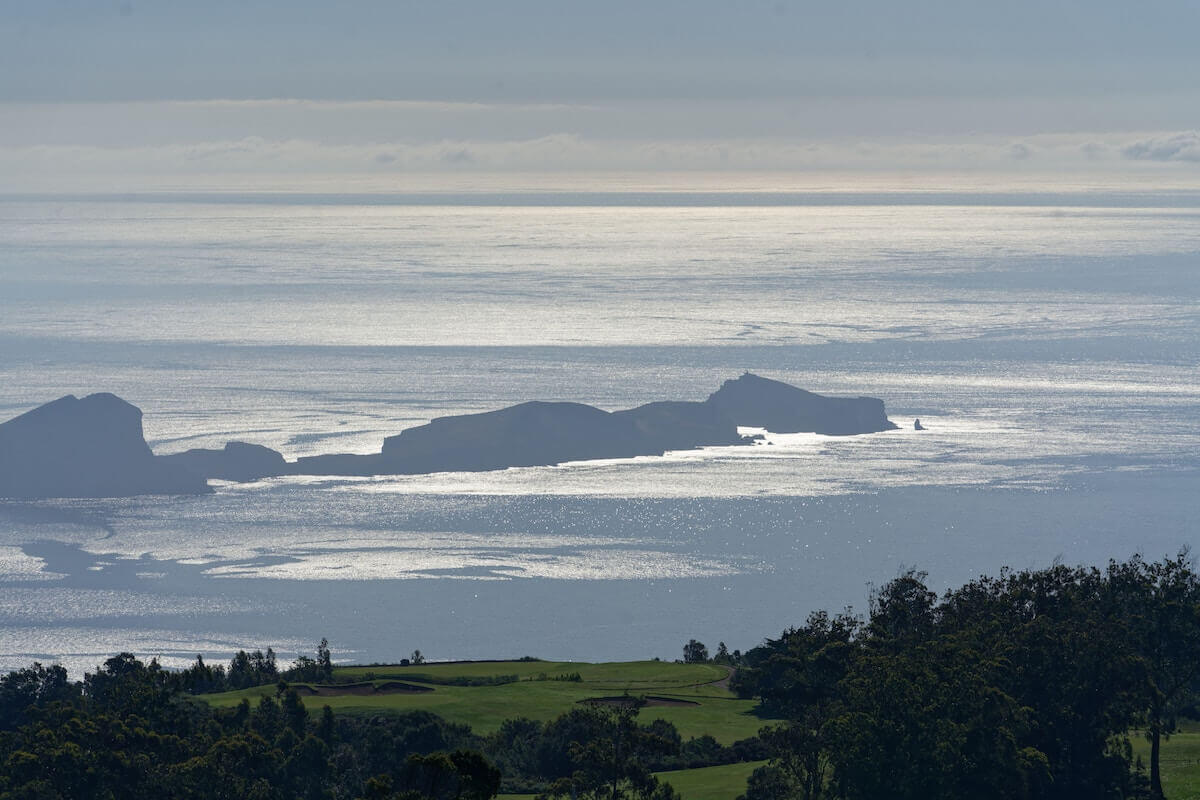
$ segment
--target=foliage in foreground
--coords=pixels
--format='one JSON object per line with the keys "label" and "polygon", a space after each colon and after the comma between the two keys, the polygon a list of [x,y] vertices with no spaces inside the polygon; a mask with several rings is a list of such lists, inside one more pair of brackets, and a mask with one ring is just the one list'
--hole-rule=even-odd
{"label": "foliage in foreground", "polygon": [[486,739],[423,710],[372,716],[334,715],[328,707],[314,720],[295,689],[282,682],[253,707],[247,699],[234,708],[214,708],[181,691],[180,676],[122,653],[79,683],[71,683],[62,667],[38,665],[0,677],[0,800],[67,798],[279,798],[485,800],[500,791],[502,767],[510,788],[543,792],[546,797],[672,799],[676,794],[651,774],[655,770],[695,763],[723,763],[763,752],[751,742],[724,748],[708,736],[683,742],[674,726],[660,719],[644,726],[635,720],[639,703],[634,697],[619,707],[583,706],[547,723],[513,719]]}
{"label": "foliage in foreground", "polygon": [[[944,798],[1093,800],[1097,798],[1162,797],[1158,745],[1195,701],[1200,677],[1200,584],[1186,553],[1154,564],[1138,558],[1099,569],[1058,566],[1039,571],[1003,572],[998,578],[981,578],[937,599],[917,573],[907,573],[878,591],[866,621],[849,614],[814,613],[805,624],[748,652],[732,686],[740,695],[757,697],[788,724],[762,733],[775,758],[750,778],[746,800],[802,798],[937,800]],[[1134,729],[1146,731],[1151,743],[1150,774],[1133,757],[1128,737]]]}
{"label": "foliage in foreground", "polygon": [[314,721],[294,690],[281,686],[276,697],[265,696],[254,709],[246,702],[233,709],[216,710],[180,694],[168,672],[122,653],[79,683],[69,683],[62,668],[36,666],[0,677],[0,799],[67,798],[311,798],[400,797],[484,800],[498,791],[500,773],[475,750],[480,741],[464,726],[453,726],[424,711],[364,719],[335,718],[328,710]]}
{"label": "foliage in foreground", "polygon": [[[487,738],[426,712],[334,716],[328,707],[313,719],[297,692],[282,681],[253,707],[214,708],[191,697],[213,686],[290,674],[308,680],[332,675],[327,646],[286,672],[277,671],[272,653],[238,654],[228,670],[211,670],[202,662],[175,674],[123,653],[75,684],[60,667],[35,666],[0,677],[0,800],[71,798],[277,798],[485,800],[504,788],[540,792],[543,798],[673,800],[676,792],[651,774],[660,769],[772,758],[749,777],[745,800],[895,800],[1161,798],[1160,744],[1183,714],[1194,716],[1200,681],[1200,581],[1185,554],[1153,564],[1137,558],[1102,569],[1061,567],[982,578],[937,598],[918,573],[906,573],[877,592],[867,618],[821,613],[732,661],[740,666],[731,686],[744,697],[759,697],[765,715],[788,721],[762,730],[759,737],[724,748],[709,736],[684,741],[668,721],[638,722],[638,699],[576,707],[548,723],[512,718]],[[1148,736],[1149,771],[1132,756],[1132,731]],[[707,659],[706,647],[688,643],[694,660]]]}

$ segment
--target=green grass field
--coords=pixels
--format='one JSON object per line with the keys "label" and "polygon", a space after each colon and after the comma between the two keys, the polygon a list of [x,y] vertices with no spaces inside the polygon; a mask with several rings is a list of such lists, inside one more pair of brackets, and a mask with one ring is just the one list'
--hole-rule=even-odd
{"label": "green grass field", "polygon": [[[338,680],[369,681],[377,685],[397,680],[431,687],[432,691],[415,694],[342,694],[304,697],[305,703],[313,712],[328,704],[336,713],[373,713],[421,709],[435,712],[449,721],[467,724],[482,735],[496,730],[504,720],[520,716],[546,721],[563,714],[584,699],[628,694],[655,696],[689,703],[685,705],[652,705],[640,711],[643,721],[661,718],[672,722],[684,738],[709,734],[724,744],[754,735],[767,721],[754,714],[754,701],[740,700],[717,682],[727,677],[727,668],[705,664],[681,664],[655,661],[593,664],[570,662],[518,662],[512,661],[336,668]],[[204,698],[217,706],[233,706],[248,696],[255,703],[259,696],[276,691],[269,686],[208,696]],[[517,682],[485,686],[452,686],[443,682],[457,678],[476,678],[517,674]],[[580,682],[552,680],[555,676],[578,673]]]}
{"label": "green grass field", "polygon": [[[745,791],[747,779],[753,770],[767,762],[754,762],[714,767],[656,773],[659,778],[671,784],[685,800],[733,800]],[[1163,742],[1162,763],[1164,791],[1168,800],[1200,800],[1200,729],[1180,733]],[[1134,751],[1148,764],[1149,744],[1143,737],[1133,738]],[[501,795],[497,800],[529,800],[533,795]]]}
{"label": "green grass field", "polygon": [[[1193,726],[1187,726],[1183,731],[1162,742],[1161,762],[1163,789],[1168,800],[1200,800],[1200,730]],[[1143,736],[1131,737],[1135,754],[1141,757],[1148,771],[1150,744]]]}
{"label": "green grass field", "polygon": [[[672,785],[684,800],[732,800],[745,792],[747,779],[754,769],[767,762],[761,761],[702,768],[655,773],[663,781]],[[503,794],[498,796],[496,800],[529,800],[535,795]]]}
{"label": "green grass field", "polygon": [[[684,738],[709,734],[724,744],[753,735],[769,721],[754,714],[754,701],[739,700],[720,683],[728,674],[721,666],[648,661],[608,663],[499,661],[395,666],[337,667],[337,679],[377,684],[398,681],[431,687],[432,691],[415,694],[346,694],[303,698],[312,712],[327,704],[338,713],[364,714],[422,709],[437,713],[449,721],[467,724],[482,735],[494,731],[506,719],[521,716],[547,721],[575,707],[581,699],[632,694],[688,701],[696,705],[647,706],[640,713],[645,722],[659,717],[674,723]],[[1200,800],[1200,726],[1190,726],[1163,743],[1162,760],[1164,790],[1169,800]],[[744,791],[747,777],[762,762],[659,773],[660,778],[672,784],[685,800],[731,800]],[[245,696],[255,703],[260,695],[274,693],[274,685],[202,697],[217,706],[235,706]],[[480,686],[445,685],[448,680],[517,675],[517,682]],[[1149,745],[1142,736],[1132,737],[1135,753],[1148,763]],[[580,682],[551,680],[556,676],[579,673]],[[528,800],[529,795],[501,795],[502,800]]]}
{"label": "green grass field", "polygon": [[684,800],[732,800],[745,792],[747,780],[753,770],[767,762],[760,761],[694,769],[655,773],[661,780],[672,785]]}

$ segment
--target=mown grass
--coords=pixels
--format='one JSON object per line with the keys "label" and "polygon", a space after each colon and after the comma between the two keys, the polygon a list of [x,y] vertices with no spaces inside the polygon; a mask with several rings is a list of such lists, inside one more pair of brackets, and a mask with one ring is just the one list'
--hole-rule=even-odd
{"label": "mown grass", "polygon": [[[659,778],[671,784],[685,800],[732,800],[745,792],[746,782],[753,770],[767,762],[762,761],[713,767],[656,773]],[[1200,800],[1200,727],[1174,735],[1162,744],[1161,763],[1164,793],[1168,800]],[[1143,736],[1132,738],[1135,755],[1139,755],[1148,770],[1149,758],[1149,744]],[[529,796],[512,795],[513,800],[529,800]]]}
{"label": "mown grass", "polygon": [[[481,735],[497,730],[504,720],[520,716],[546,722],[577,706],[582,699],[623,695],[648,695],[692,701],[695,705],[645,707],[641,713],[642,720],[664,719],[673,723],[684,738],[708,734],[725,744],[754,735],[767,721],[754,714],[755,702],[738,699],[724,687],[713,684],[727,676],[726,668],[713,665],[647,661],[591,664],[572,662],[507,661],[397,666],[340,667],[335,672],[336,680],[385,682],[393,680],[430,685],[435,690],[418,694],[336,695],[304,697],[305,704],[314,712],[327,704],[337,713],[364,714],[422,709],[436,713],[449,721],[467,724]],[[274,694],[274,685],[204,697],[216,706],[233,706],[246,696],[254,703],[262,694]],[[439,682],[456,678],[518,675],[516,682],[484,686],[451,686]],[[551,678],[578,673],[581,681],[559,681]]]}
{"label": "mown grass", "polygon": [[632,687],[648,689],[682,688],[712,683],[726,677],[727,668],[708,664],[686,664],[656,661],[597,663],[534,661],[496,661],[492,662],[463,662],[402,666],[365,666],[339,667],[334,671],[338,679],[361,680],[372,674],[375,679],[393,679],[419,682],[423,676],[441,679],[514,675],[521,679],[536,678],[544,674],[547,678],[578,673],[583,681],[594,686],[617,690]]}
{"label": "mown grass", "polygon": [[[681,796],[683,800],[733,800],[745,792],[747,779],[754,769],[768,762],[758,761],[718,766],[655,773],[658,778],[671,785]],[[530,800],[536,795],[528,794],[500,794],[496,800]]]}
{"label": "mown grass", "polygon": [[[1164,794],[1170,800],[1200,800],[1200,730],[1196,730],[1194,725],[1162,742],[1160,758]],[[1139,756],[1148,773],[1150,745],[1143,735],[1131,737],[1135,755]]]}
{"label": "mown grass", "polygon": [[766,763],[765,761],[758,761],[710,767],[655,773],[661,780],[672,785],[684,800],[732,800],[746,791],[747,780],[754,769]]}
{"label": "mown grass", "polygon": [[[640,714],[644,721],[660,718],[673,722],[684,738],[708,734],[725,744],[753,735],[769,721],[754,714],[754,701],[739,700],[716,682],[726,677],[727,669],[713,665],[648,661],[603,663],[528,661],[500,661],[396,666],[337,667],[334,677],[342,682],[370,680],[377,684],[393,680],[429,685],[434,691],[418,694],[342,695],[304,697],[304,701],[314,713],[327,704],[337,713],[370,714],[424,709],[437,713],[449,721],[466,724],[482,735],[496,730],[504,720],[522,716],[546,722],[575,707],[581,699],[626,694],[688,699],[699,705],[645,707]],[[1161,759],[1165,794],[1171,800],[1200,800],[1200,726],[1192,724],[1163,743]],[[732,800],[744,792],[748,775],[764,761],[657,773],[687,800]],[[274,685],[203,697],[217,706],[234,706],[245,696],[255,703],[262,694],[274,694]],[[516,675],[517,682],[483,686],[452,686],[442,682],[462,678],[481,678]],[[1142,736],[1133,736],[1134,751],[1148,766],[1149,744]],[[501,795],[499,800],[529,800],[530,795]],[[552,679],[578,673],[580,682]]]}
{"label": "mown grass", "polygon": [[[767,762],[762,761],[656,773],[659,778],[673,786],[684,800],[733,800],[745,792],[746,782],[753,770]],[[1164,792],[1168,800],[1200,800],[1200,730],[1190,730],[1175,735],[1163,743],[1161,758]],[[1148,770],[1149,744],[1143,737],[1132,738],[1135,754],[1140,755]],[[534,795],[500,795],[498,800],[529,800]]]}

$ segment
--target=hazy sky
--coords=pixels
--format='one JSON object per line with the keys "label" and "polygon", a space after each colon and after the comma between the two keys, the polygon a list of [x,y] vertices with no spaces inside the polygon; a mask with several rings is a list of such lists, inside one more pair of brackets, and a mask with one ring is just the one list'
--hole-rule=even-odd
{"label": "hazy sky", "polygon": [[690,0],[686,2],[351,2],[271,1],[5,0],[0,6],[0,172],[19,185],[55,174],[374,173],[409,170],[939,167],[1011,168],[1167,164],[1180,171],[1200,171],[1199,3],[1114,0],[1011,2],[856,0],[829,3]]}

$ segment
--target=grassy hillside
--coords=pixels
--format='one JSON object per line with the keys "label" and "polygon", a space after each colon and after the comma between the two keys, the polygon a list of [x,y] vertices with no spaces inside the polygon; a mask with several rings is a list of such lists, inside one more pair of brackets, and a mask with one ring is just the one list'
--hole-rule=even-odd
{"label": "grassy hillside", "polygon": [[[395,666],[338,667],[335,671],[336,686],[308,687],[317,693],[303,698],[313,712],[328,704],[338,713],[362,714],[419,709],[431,710],[450,721],[468,724],[480,734],[495,731],[503,720],[519,716],[548,721],[575,706],[581,700],[600,697],[649,696],[680,705],[650,705],[641,711],[643,720],[662,718],[673,722],[685,738],[707,734],[726,744],[754,734],[769,721],[754,714],[754,702],[736,699],[724,685],[729,670],[717,665],[656,662],[589,663],[530,661],[494,661]],[[658,773],[660,778],[672,784],[686,800],[731,800],[744,791],[746,778],[761,762]],[[1190,727],[1163,744],[1164,787],[1171,800],[1200,800],[1200,727]],[[217,706],[233,706],[247,696],[254,703],[261,694],[274,694],[275,687],[270,686],[203,697]],[[1135,751],[1148,761],[1148,745],[1141,737],[1133,737]],[[424,691],[387,691],[398,683]],[[466,682],[486,683],[504,680],[490,685],[454,685]],[[580,680],[555,680],[576,674]]]}
{"label": "grassy hillside", "polygon": [[[337,713],[369,713],[426,709],[450,721],[468,724],[479,734],[496,730],[503,720],[521,716],[543,721],[553,719],[587,698],[618,697],[625,694],[658,698],[640,712],[644,720],[659,718],[671,721],[685,738],[709,734],[724,744],[754,735],[767,721],[754,714],[755,702],[737,699],[724,685],[729,669],[709,664],[680,664],[654,661],[594,664],[573,662],[503,661],[336,668],[335,681],[355,681],[350,686],[307,687],[297,684],[297,688],[318,693],[304,698],[311,711],[328,704]],[[245,696],[255,703],[260,695],[276,691],[270,686],[206,696],[207,701],[220,706],[236,705]],[[454,685],[454,682],[500,680],[516,676],[514,681],[489,685]],[[425,691],[407,691],[396,683]],[[578,675],[579,681],[555,679]]]}

